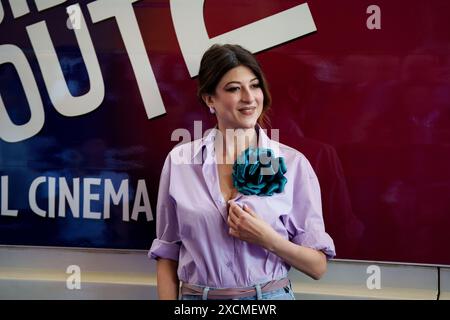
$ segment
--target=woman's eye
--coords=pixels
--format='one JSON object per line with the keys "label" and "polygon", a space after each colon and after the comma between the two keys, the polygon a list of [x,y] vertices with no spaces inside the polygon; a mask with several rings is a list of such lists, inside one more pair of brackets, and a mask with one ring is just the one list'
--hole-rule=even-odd
{"label": "woman's eye", "polygon": [[258,83],[254,84],[252,84],[252,88],[260,88],[260,84]]}
{"label": "woman's eye", "polygon": [[229,87],[231,88],[227,88],[226,91],[230,92],[234,92],[240,89],[238,88],[240,87]]}

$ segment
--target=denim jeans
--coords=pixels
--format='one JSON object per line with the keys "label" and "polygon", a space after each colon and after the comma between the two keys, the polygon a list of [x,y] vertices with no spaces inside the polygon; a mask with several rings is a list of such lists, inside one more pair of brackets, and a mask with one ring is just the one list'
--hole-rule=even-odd
{"label": "denim jeans", "polygon": [[[253,296],[246,297],[234,299],[228,299],[230,300],[296,300],[293,292],[291,283],[289,281],[289,285],[282,288],[266,292],[262,292],[260,299],[258,297],[255,290],[255,295]],[[179,300],[203,300],[203,295],[182,295]]]}

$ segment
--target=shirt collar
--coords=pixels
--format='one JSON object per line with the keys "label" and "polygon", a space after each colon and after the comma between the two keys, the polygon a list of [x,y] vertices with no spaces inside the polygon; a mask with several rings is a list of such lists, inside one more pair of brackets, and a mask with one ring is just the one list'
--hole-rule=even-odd
{"label": "shirt collar", "polygon": [[[258,141],[258,148],[267,148],[272,149],[275,157],[279,157],[280,153],[279,142],[277,142],[279,136],[277,135],[275,140],[270,139],[264,129],[261,128],[259,124],[256,124],[255,127],[257,133]],[[205,149],[206,147],[208,151],[212,150],[211,147],[213,147],[214,143],[218,130],[218,125],[208,130],[209,131],[207,135],[201,139],[194,141],[194,148],[193,155],[191,160],[198,156],[198,154]],[[270,133],[273,135],[273,131]]]}

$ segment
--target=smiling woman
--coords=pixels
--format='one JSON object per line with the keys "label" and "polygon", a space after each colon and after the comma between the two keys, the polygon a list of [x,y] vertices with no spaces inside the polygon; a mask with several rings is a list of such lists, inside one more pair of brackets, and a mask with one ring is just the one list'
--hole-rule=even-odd
{"label": "smiling woman", "polygon": [[[255,120],[261,112],[263,107],[262,103],[264,99],[258,78],[254,74],[248,67],[242,66],[237,66],[225,74],[218,84],[215,95],[205,94],[202,97],[205,102],[217,115],[219,129],[226,128],[251,128],[254,124]],[[241,79],[238,81],[233,79]]]}
{"label": "smiling woman", "polygon": [[[249,127],[254,126],[255,116],[259,125],[265,127],[266,120],[265,115],[271,104],[271,97],[268,88],[267,82],[261,69],[258,63],[251,53],[239,46],[225,45],[213,45],[203,57],[200,68],[198,80],[199,84],[197,94],[202,103],[204,103],[214,112],[218,113],[217,117],[219,130],[230,124],[220,122],[232,122],[231,125],[237,128],[242,128],[239,124]],[[236,112],[246,116],[251,116],[251,118],[239,117]],[[244,121],[244,123],[239,123],[239,120]],[[221,118],[223,113],[225,119]]]}
{"label": "smiling woman", "polygon": [[[317,178],[308,160],[298,151],[269,138],[261,127],[271,102],[266,80],[256,59],[249,51],[237,45],[213,45],[203,56],[200,67],[198,96],[217,118],[217,125],[204,138],[176,146],[167,156],[161,175],[157,207],[157,236],[149,252],[149,257],[157,260],[158,295],[162,299],[177,299],[179,295],[179,284],[181,280],[181,300],[215,299],[266,300],[293,300],[294,296],[287,274],[291,266],[318,280],[326,270],[327,260],[335,256],[333,241],[325,231],[322,215],[320,189]],[[194,150],[191,163],[175,164],[176,155]]]}

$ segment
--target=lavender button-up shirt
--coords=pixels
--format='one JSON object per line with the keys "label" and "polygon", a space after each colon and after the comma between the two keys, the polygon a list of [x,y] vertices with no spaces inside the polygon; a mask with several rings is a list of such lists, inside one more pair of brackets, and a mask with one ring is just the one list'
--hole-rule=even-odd
{"label": "lavender button-up shirt", "polygon": [[[175,147],[166,158],[161,174],[157,204],[156,231],[157,237],[153,242],[148,254],[151,259],[164,258],[178,261],[178,277],[182,282],[220,288],[244,287],[285,277],[290,269],[289,265],[276,255],[257,245],[242,241],[229,235],[227,222],[228,208],[220,189],[214,145],[217,130],[212,130],[206,137]],[[258,134],[258,146],[274,150],[275,154],[285,158],[287,170],[285,176],[288,180],[283,192],[269,196],[245,195],[238,193],[234,200],[240,206],[247,204],[282,236],[297,244],[323,251],[329,259],[335,256],[334,242],[325,231],[322,213],[320,189],[318,180],[309,162],[303,154],[294,149],[270,139],[261,127],[256,126]]]}

